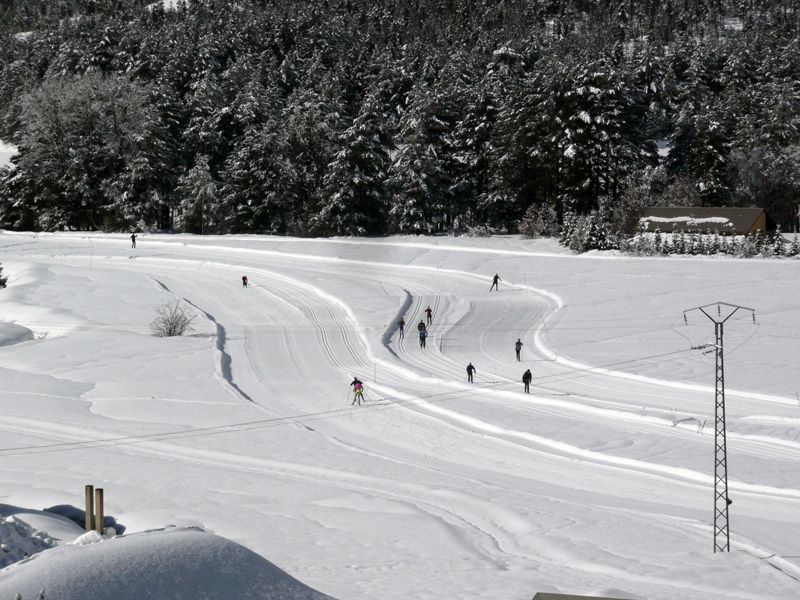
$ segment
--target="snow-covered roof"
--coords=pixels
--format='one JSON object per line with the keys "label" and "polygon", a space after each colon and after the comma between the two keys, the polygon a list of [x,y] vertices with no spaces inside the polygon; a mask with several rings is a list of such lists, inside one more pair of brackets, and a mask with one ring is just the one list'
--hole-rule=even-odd
{"label": "snow-covered roof", "polygon": [[658,230],[666,232],[682,230],[688,232],[701,232],[717,230],[721,232],[743,234],[753,232],[757,229],[764,231],[771,231],[775,229],[774,221],[768,216],[762,208],[718,207],[649,207],[644,209],[640,222],[647,232]]}

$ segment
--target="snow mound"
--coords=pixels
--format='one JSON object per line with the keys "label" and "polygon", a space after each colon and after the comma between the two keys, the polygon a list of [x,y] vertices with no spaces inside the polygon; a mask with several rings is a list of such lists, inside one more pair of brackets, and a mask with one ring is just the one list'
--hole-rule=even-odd
{"label": "snow mound", "polygon": [[198,600],[258,599],[263,600],[321,600],[331,598],[306,586],[255,553],[231,541],[196,528],[168,528],[129,535],[82,545],[64,545],[55,547],[0,570],[0,598],[13,598],[19,593],[24,598],[36,598],[42,589],[47,597],[62,600],[131,600],[192,598]]}
{"label": "snow mound", "polygon": [[36,530],[28,524],[14,516],[10,516],[0,519],[0,568],[5,567],[54,546],[57,542],[46,533]]}
{"label": "snow mound", "polygon": [[[5,504],[0,504],[0,517],[4,521],[11,517],[16,522],[21,522],[28,526],[28,535],[34,535],[38,532],[46,532],[45,535],[57,542],[70,542],[83,533],[83,528],[79,526],[72,520],[62,515],[46,510],[42,511]],[[49,544],[48,547],[56,544]]]}
{"label": "snow mound", "polygon": [[7,346],[34,339],[33,332],[29,329],[20,325],[9,323],[0,323],[0,346]]}

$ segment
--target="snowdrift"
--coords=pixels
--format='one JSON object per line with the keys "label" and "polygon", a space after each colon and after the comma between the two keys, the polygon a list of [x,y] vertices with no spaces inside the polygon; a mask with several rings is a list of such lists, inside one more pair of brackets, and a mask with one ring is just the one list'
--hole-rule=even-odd
{"label": "snowdrift", "polygon": [[41,552],[0,571],[0,598],[14,598],[19,592],[23,599],[37,598],[40,591],[44,590],[47,598],[63,600],[129,600],[190,598],[195,599],[321,600],[329,597],[306,586],[255,553],[231,541],[196,528],[179,528],[171,527],[79,545],[62,545]]}
{"label": "snowdrift", "polygon": [[0,323],[0,346],[12,345],[20,342],[29,341],[34,339],[33,332],[29,329],[19,325],[8,323]]}

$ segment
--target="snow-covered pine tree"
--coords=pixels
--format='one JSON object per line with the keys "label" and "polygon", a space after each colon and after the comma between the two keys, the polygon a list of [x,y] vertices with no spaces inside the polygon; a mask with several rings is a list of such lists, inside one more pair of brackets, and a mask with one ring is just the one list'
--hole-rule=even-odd
{"label": "snow-covered pine tree", "polygon": [[673,99],[679,108],[676,120],[676,127],[671,137],[672,143],[666,164],[672,174],[688,174],[694,180],[704,205],[722,205],[730,195],[731,183],[731,168],[729,163],[730,145],[721,112],[715,104],[712,89],[716,84],[712,73],[716,67],[718,58],[713,49],[699,42],[691,42],[689,47],[683,50],[690,59],[685,72],[677,74],[683,79],[676,90],[677,97]]}
{"label": "snow-covered pine tree", "polygon": [[800,239],[797,233],[795,233],[792,241],[787,251],[787,256],[792,257],[797,256],[800,252]]}
{"label": "snow-covered pine tree", "polygon": [[285,130],[273,122],[247,132],[229,157],[220,176],[223,183],[220,190],[221,224],[224,230],[236,233],[249,231],[262,233],[269,232],[285,233],[288,225],[298,207],[295,192],[297,188],[297,174],[290,156],[290,150]]}
{"label": "snow-covered pine tree", "polygon": [[737,240],[735,255],[745,258],[749,258],[755,256],[757,253],[754,237],[751,232]]}
{"label": "snow-covered pine tree", "polygon": [[720,253],[721,249],[721,242],[719,233],[716,229],[711,237],[709,248],[709,254],[715,255]]}
{"label": "snow-covered pine tree", "polygon": [[399,135],[396,141],[398,148],[388,173],[387,185],[391,191],[389,214],[391,230],[404,233],[424,233],[440,229],[447,219],[446,211],[450,204],[449,200],[451,181],[445,161],[450,152],[448,142],[454,119],[454,111],[447,98],[440,95],[423,83],[417,85],[411,94],[408,106],[401,119]]}
{"label": "snow-covered pine tree", "polygon": [[193,83],[193,93],[189,102],[189,118],[185,134],[186,145],[192,153],[204,155],[209,163],[215,170],[219,168],[225,152],[222,118],[226,111],[226,99],[223,91],[220,75],[214,70],[210,69],[201,75],[199,79]]}
{"label": "snow-covered pine tree", "polygon": [[655,253],[660,254],[664,254],[664,240],[660,229],[656,228],[653,237],[653,244]]}
{"label": "snow-covered pine tree", "polygon": [[453,174],[452,199],[458,213],[466,216],[466,221],[461,225],[472,226],[478,201],[486,192],[489,183],[490,165],[493,156],[492,152],[497,116],[496,100],[486,84],[478,75],[469,71],[469,65],[465,65],[464,82],[456,89],[464,105],[462,116],[455,125],[452,137],[453,163]]}
{"label": "snow-covered pine tree", "polygon": [[202,234],[217,230],[218,224],[218,196],[217,183],[211,174],[209,168],[209,159],[204,155],[196,155],[195,164],[179,181],[177,190],[180,198],[180,208],[182,212],[182,227],[183,231]]}
{"label": "snow-covered pine tree", "polygon": [[346,110],[342,100],[342,84],[334,73],[326,70],[315,86],[300,87],[289,97],[283,118],[288,144],[288,156],[294,171],[296,186],[293,194],[297,201],[297,210],[290,225],[290,232],[296,234],[306,233],[307,225],[322,203],[323,182],[328,166],[336,155],[340,137],[345,128],[344,117]]}
{"label": "snow-covered pine tree", "polygon": [[685,254],[687,246],[687,240],[685,232],[681,229],[677,234],[677,236],[673,233],[674,247],[676,254]]}
{"label": "snow-covered pine tree", "polygon": [[764,255],[765,251],[770,252],[767,248],[768,244],[764,234],[760,229],[757,229],[755,234],[753,237],[753,241],[755,252],[755,254],[759,254]]}
{"label": "snow-covered pine tree", "polygon": [[572,72],[567,74],[570,83],[557,100],[557,117],[554,121],[559,124],[564,170],[564,187],[580,202],[579,206],[584,210],[597,206],[601,197],[607,197],[616,202],[623,188],[622,182],[634,170],[642,166],[655,163],[655,149],[653,144],[645,141],[636,117],[639,107],[639,94],[623,79],[616,66],[606,58],[577,64]]}
{"label": "snow-covered pine tree", "polygon": [[785,245],[780,227],[780,225],[777,225],[776,229],[768,243],[764,244],[769,247],[769,252],[771,256],[780,257],[784,256],[786,253]]}
{"label": "snow-covered pine tree", "polygon": [[388,135],[383,126],[387,119],[380,88],[366,96],[359,112],[353,123],[340,137],[340,149],[328,167],[323,183],[322,196],[318,213],[311,218],[311,229],[317,233],[331,235],[361,235],[385,232],[386,196],[386,175],[389,163],[388,151]]}
{"label": "snow-covered pine tree", "polygon": [[168,128],[168,121],[161,118],[158,105],[163,99],[158,91],[150,90],[148,102],[143,105],[141,112],[141,133],[131,140],[124,167],[110,186],[111,203],[108,209],[107,223],[110,228],[127,230],[132,228],[147,229],[151,227],[169,227],[169,222],[167,197],[172,194],[176,179],[175,174],[178,158],[176,146]]}

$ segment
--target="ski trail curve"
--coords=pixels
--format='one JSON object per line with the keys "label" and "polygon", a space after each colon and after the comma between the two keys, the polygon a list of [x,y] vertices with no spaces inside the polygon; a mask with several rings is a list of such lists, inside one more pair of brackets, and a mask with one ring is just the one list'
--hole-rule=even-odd
{"label": "ski trail curve", "polygon": [[[220,373],[223,379],[230,388],[242,398],[254,404],[257,404],[254,399],[235,382],[232,373],[232,356],[227,352],[226,345],[226,331],[223,325],[216,320],[211,314],[196,305],[185,297],[181,297],[182,300],[202,313],[216,327],[216,337],[215,341],[216,349],[220,357],[219,363]],[[165,284],[157,279],[152,278],[158,285],[173,296],[178,297]]]}

